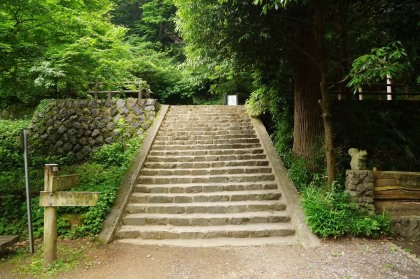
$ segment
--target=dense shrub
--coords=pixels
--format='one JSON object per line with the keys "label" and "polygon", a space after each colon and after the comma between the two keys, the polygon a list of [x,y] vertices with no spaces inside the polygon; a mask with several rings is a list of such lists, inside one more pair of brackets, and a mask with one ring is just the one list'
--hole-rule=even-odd
{"label": "dense shrub", "polygon": [[369,215],[365,212],[357,207],[355,203],[351,202],[349,195],[345,192],[335,188],[330,192],[314,187],[309,187],[303,192],[302,199],[302,203],[308,224],[312,231],[316,234],[322,237],[336,237],[344,235],[349,235],[375,237],[390,234],[391,230],[390,217],[384,214],[380,215]]}

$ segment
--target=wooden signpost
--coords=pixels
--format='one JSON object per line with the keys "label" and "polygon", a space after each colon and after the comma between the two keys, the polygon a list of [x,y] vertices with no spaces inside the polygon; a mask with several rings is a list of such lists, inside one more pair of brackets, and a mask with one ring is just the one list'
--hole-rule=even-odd
{"label": "wooden signpost", "polygon": [[97,203],[99,196],[99,192],[74,192],[58,191],[61,190],[69,190],[78,184],[80,179],[78,175],[73,175],[57,176],[58,169],[58,165],[54,164],[45,164],[44,181],[44,190],[40,194],[40,206],[44,206],[44,265],[47,266],[54,262],[57,258],[57,207],[64,206],[93,206]]}

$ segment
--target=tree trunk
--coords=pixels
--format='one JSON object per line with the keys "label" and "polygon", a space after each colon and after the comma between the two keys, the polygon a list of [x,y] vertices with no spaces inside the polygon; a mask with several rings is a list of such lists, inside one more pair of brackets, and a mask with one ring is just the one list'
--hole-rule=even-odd
{"label": "tree trunk", "polygon": [[321,97],[319,103],[322,109],[322,116],[324,129],[325,143],[325,152],[327,163],[327,179],[328,185],[331,189],[334,180],[336,179],[335,159],[333,139],[333,131],[329,98],[327,90],[328,74],[327,58],[326,57],[324,39],[325,31],[323,2],[319,0],[315,0],[312,2],[314,10],[314,18],[315,40],[314,48],[316,49],[316,57],[318,66],[321,73],[321,79],[320,83]]}
{"label": "tree trunk", "polygon": [[296,155],[309,158],[312,154],[314,150],[314,146],[317,142],[322,134],[321,108],[318,104],[318,100],[321,99],[321,93],[319,85],[320,78],[320,72],[316,64],[309,58],[314,56],[314,30],[310,25],[302,23],[296,27],[295,39],[298,46],[295,50],[293,62],[294,70],[294,135],[293,150]]}

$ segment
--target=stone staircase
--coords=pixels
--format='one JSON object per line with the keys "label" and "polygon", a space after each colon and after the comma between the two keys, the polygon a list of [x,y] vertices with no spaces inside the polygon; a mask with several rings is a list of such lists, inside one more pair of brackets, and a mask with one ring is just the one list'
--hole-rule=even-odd
{"label": "stone staircase", "polygon": [[196,246],[260,244],[296,244],[295,228],[288,213],[272,169],[255,131],[251,120],[242,106],[171,106],[157,134],[124,212],[122,223],[116,234],[120,242],[147,244],[191,245]]}

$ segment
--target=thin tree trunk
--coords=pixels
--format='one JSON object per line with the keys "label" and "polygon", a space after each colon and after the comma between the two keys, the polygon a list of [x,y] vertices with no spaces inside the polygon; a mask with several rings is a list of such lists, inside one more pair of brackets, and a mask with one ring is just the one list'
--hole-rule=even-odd
{"label": "thin tree trunk", "polygon": [[318,61],[318,66],[321,73],[321,79],[320,83],[321,97],[319,103],[322,109],[322,115],[325,137],[325,151],[327,163],[327,179],[328,185],[331,189],[334,180],[336,179],[335,159],[333,139],[333,131],[329,98],[327,90],[328,72],[327,64],[324,41],[324,34],[325,30],[324,21],[324,10],[322,1],[318,0],[312,2],[315,14],[314,18],[315,34],[316,43],[315,46],[317,50],[316,60]]}

